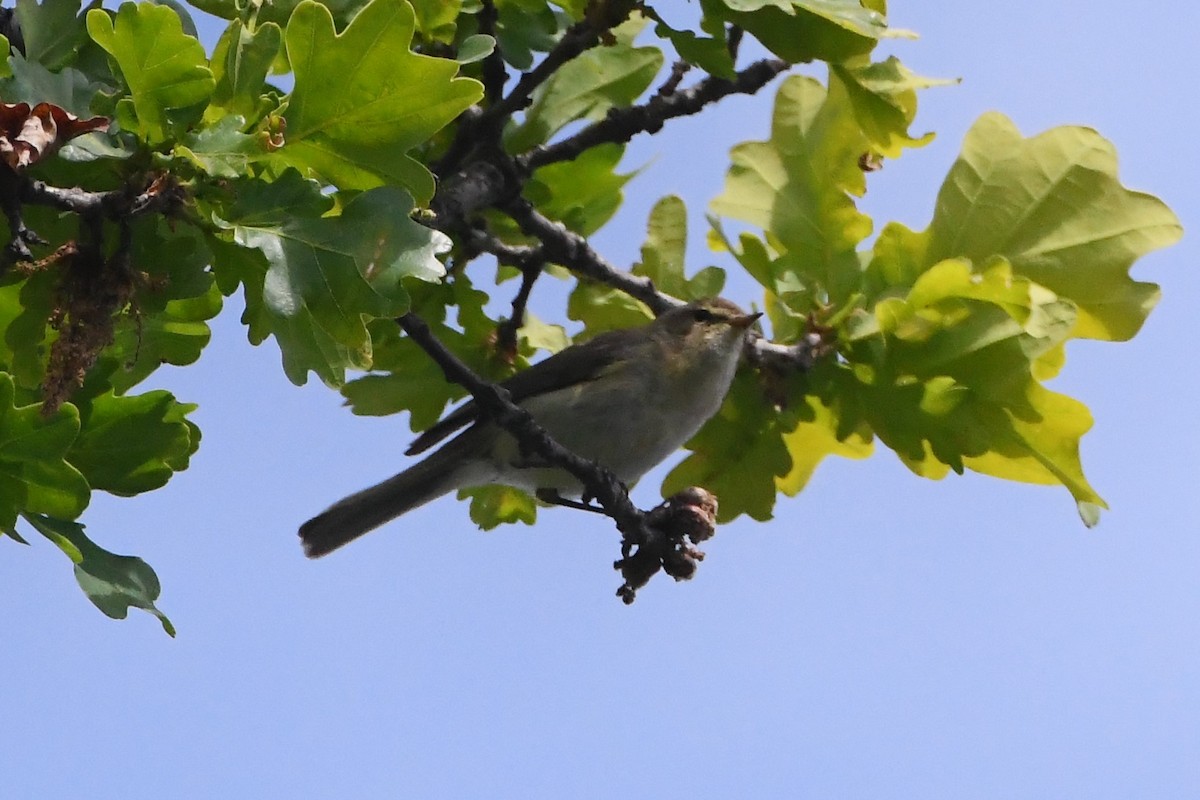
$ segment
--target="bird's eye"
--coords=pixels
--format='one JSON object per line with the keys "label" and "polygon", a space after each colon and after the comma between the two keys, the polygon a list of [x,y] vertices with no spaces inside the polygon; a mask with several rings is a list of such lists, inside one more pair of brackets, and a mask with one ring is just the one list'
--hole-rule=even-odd
{"label": "bird's eye", "polygon": [[699,322],[710,322],[715,319],[715,315],[709,310],[705,308],[698,308],[693,311],[693,318]]}

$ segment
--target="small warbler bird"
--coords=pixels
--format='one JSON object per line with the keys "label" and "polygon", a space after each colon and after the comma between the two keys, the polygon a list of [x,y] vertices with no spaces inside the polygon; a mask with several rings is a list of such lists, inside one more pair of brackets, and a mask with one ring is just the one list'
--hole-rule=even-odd
{"label": "small warbler bird", "polygon": [[[602,464],[628,486],[682,446],[719,408],[731,384],[748,329],[762,314],[747,314],[727,300],[716,298],[673,308],[645,326],[602,333],[591,340],[565,349],[502,382],[514,402],[526,409],[554,440],[579,456]],[[306,555],[313,558],[322,556],[401,515],[457,489],[498,483],[537,493],[578,495],[583,487],[566,470],[523,457],[516,439],[480,414],[474,402],[468,402],[417,437],[405,454],[419,454],[464,426],[471,426],[420,462],[384,481],[345,498],[302,525],[299,532]]]}

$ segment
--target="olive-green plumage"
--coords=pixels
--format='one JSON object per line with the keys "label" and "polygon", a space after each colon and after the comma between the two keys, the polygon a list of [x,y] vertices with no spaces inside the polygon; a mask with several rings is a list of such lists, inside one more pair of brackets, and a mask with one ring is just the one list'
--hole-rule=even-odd
{"label": "olive-green plumage", "polygon": [[[605,465],[628,486],[678,449],[717,411],[732,381],[748,328],[760,315],[746,314],[730,302],[718,298],[671,309],[646,326],[603,333],[584,343],[567,348],[505,381],[502,385],[558,443],[577,454]],[[406,451],[410,455],[421,453],[465,426],[470,426],[423,460],[383,482],[345,498],[301,526],[300,534],[307,556],[320,557],[416,507],[461,488],[497,483],[532,491],[548,490],[577,495],[582,487],[563,469],[523,461],[516,440],[489,421],[480,419],[474,402],[468,402],[420,435]]]}

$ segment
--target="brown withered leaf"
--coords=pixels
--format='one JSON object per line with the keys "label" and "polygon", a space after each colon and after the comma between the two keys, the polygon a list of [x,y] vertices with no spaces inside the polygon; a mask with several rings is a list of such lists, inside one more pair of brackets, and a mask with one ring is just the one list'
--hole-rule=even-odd
{"label": "brown withered leaf", "polygon": [[78,136],[95,130],[106,131],[110,120],[105,117],[81,119],[54,104],[42,102],[31,108],[26,102],[16,104],[0,103],[0,157],[13,171],[19,171],[52,154],[65,143]]}

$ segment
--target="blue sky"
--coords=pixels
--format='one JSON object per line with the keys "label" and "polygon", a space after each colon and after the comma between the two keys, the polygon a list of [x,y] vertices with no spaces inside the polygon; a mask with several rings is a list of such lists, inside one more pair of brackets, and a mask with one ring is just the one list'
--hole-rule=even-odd
{"label": "blue sky", "polygon": [[[1200,295],[1194,225],[1200,214],[1193,139],[1200,122],[1192,75],[1200,6],[1161,1],[1110,13],[1094,2],[897,2],[891,22],[923,37],[886,46],[920,74],[964,78],[960,86],[925,91],[914,131],[936,130],[938,139],[871,176],[866,212],[923,228],[965,131],[981,112],[1001,109],[1028,135],[1058,124],[1090,124],[1116,144],[1124,184],[1162,196],[1190,230],[1179,245],[1144,258],[1133,274],[1162,284],[1164,298],[1139,337],[1127,344],[1076,343],[1052,388],[1088,402],[1097,424],[1083,441],[1084,468],[1112,509],[1094,531],[1082,528],[1067,492],[967,475],[935,483],[915,478],[884,450],[865,462],[827,461],[801,496],[782,500],[771,523],[740,521],[720,529],[694,582],[678,585],[659,577],[627,608],[614,597],[616,536],[605,520],[562,510],[543,512],[537,525],[479,533],[452,499],[439,500],[319,563],[302,558],[296,526],[336,498],[398,470],[409,435],[404,419],[354,419],[326,387],[288,385],[273,344],[249,348],[232,301],[197,367],[165,371],[152,382],[196,403],[205,440],[191,467],[163,490],[131,501],[97,495],[82,521],[107,548],[146,557],[165,584],[161,604],[180,631],[171,641],[148,614],[110,622],[77,591],[66,559],[47,542],[2,543],[0,614],[0,782],[5,797],[321,798],[325,797],[990,798],[1200,797],[1200,543],[1192,504],[1199,489],[1195,307]],[[670,126],[664,136],[635,142],[626,164],[648,166],[627,190],[627,207],[595,244],[617,264],[635,259],[649,206],[664,193],[684,195],[694,224],[690,269],[725,261],[703,250],[703,208],[720,187],[730,145],[767,136],[770,92]],[[758,297],[748,282],[733,282],[727,294],[746,305]],[[643,507],[657,499],[653,475],[634,494]]]}

